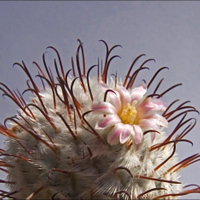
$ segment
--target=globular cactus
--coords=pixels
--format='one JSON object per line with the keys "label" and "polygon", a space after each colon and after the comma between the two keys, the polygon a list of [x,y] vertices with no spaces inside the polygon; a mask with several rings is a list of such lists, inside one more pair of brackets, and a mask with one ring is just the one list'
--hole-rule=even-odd
{"label": "globular cactus", "polygon": [[[174,100],[171,104],[165,104],[163,100],[166,93],[181,84],[174,85],[162,92],[158,92],[163,79],[157,84],[153,92],[149,93],[150,89],[158,74],[167,67],[160,68],[148,82],[144,80],[139,85],[135,84],[136,77],[143,70],[147,69],[146,64],[153,59],[149,59],[143,62],[139,68],[132,72],[132,68],[135,67],[136,63],[144,54],[137,57],[130,67],[123,81],[119,79],[118,74],[108,77],[108,70],[110,63],[117,55],[111,57],[110,53],[121,45],[115,45],[110,49],[105,41],[101,40],[106,46],[106,55],[104,65],[100,62],[86,70],[83,45],[80,40],[76,55],[76,68],[72,57],[72,69],[65,72],[58,52],[53,46],[47,47],[54,50],[58,59],[53,60],[57,75],[55,79],[45,61],[45,54],[43,54],[43,60],[45,71],[35,62],[34,63],[40,73],[36,76],[42,80],[43,88],[39,89],[28,70],[24,62],[13,64],[20,66],[29,78],[28,87],[22,94],[11,90],[4,84],[0,82],[2,94],[13,100],[19,108],[17,116],[5,118],[4,125],[0,124],[0,133],[6,136],[6,150],[1,149],[1,170],[7,172],[7,180],[0,180],[8,185],[9,191],[1,191],[0,198],[27,199],[150,199],[173,199],[191,193],[200,193],[200,187],[193,184],[185,186],[181,183],[179,171],[180,170],[199,160],[200,154],[195,154],[179,162],[176,155],[176,147],[179,142],[193,143],[189,140],[183,138],[195,126],[196,120],[192,118],[186,118],[187,112],[198,112],[194,107],[187,105],[188,101],[177,105],[178,100]],[[170,122],[179,118],[179,122],[171,133],[167,133]],[[25,102],[23,94],[29,92],[33,96],[30,103]],[[96,70],[97,76],[89,75]]]}

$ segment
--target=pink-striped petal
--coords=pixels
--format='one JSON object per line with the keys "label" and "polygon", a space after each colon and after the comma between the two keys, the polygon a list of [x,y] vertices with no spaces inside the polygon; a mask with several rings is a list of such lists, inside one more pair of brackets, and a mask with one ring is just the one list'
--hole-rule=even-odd
{"label": "pink-striped petal", "polygon": [[140,126],[136,125],[133,125],[133,129],[135,133],[134,137],[136,145],[138,145],[142,142],[143,136],[143,132]]}
{"label": "pink-striped petal", "polygon": [[107,127],[114,126],[116,124],[121,122],[120,118],[116,115],[110,115],[105,117],[104,117],[97,121],[97,123],[95,127],[95,129],[99,130],[102,129],[106,128]]}
{"label": "pink-striped petal", "polygon": [[137,87],[132,90],[131,95],[131,103],[135,100],[139,101],[140,100],[142,99],[147,90],[147,87],[145,83],[140,84],[138,87]]}
{"label": "pink-striped petal", "polygon": [[112,92],[109,92],[108,94],[110,101],[109,102],[116,108],[117,112],[117,113],[121,111],[122,106],[119,93],[116,91]]}
{"label": "pink-striped petal", "polygon": [[154,99],[150,98],[151,99],[148,99],[142,103],[143,104],[139,106],[143,106],[144,110],[144,112],[148,113],[152,112],[156,113],[155,112],[165,111],[166,108],[164,102],[162,100],[158,99]]}
{"label": "pink-striped petal", "polygon": [[159,122],[155,119],[151,118],[147,119],[141,119],[139,122],[139,124],[142,129],[151,130],[158,130],[158,123],[156,122]]}
{"label": "pink-striped petal", "polygon": [[121,86],[117,86],[117,88],[115,89],[118,93],[119,92],[122,105],[122,106],[126,106],[129,102],[130,103],[131,98],[130,93],[127,89]]}
{"label": "pink-striped petal", "polygon": [[125,144],[123,143],[127,142],[127,140],[128,140],[131,133],[133,134],[133,126],[128,124],[125,124],[122,132],[120,135],[120,139],[119,139],[121,144]]}
{"label": "pink-striped petal", "polygon": [[116,109],[113,105],[108,102],[100,102],[102,103],[94,104],[92,106],[92,110],[95,112],[93,113],[106,114],[116,114]]}
{"label": "pink-striped petal", "polygon": [[120,123],[118,123],[118,125],[117,123],[113,129],[112,129],[108,135],[107,140],[107,141],[110,145],[114,145],[119,143],[120,134],[122,133],[123,129],[123,127],[124,125]]}

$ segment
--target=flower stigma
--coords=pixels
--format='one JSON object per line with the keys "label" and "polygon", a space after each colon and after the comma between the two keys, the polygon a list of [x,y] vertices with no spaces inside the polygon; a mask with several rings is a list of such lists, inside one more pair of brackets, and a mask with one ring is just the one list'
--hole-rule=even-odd
{"label": "flower stigma", "polygon": [[123,109],[120,115],[120,117],[121,121],[125,124],[129,124],[131,125],[135,124],[136,117],[137,115],[137,111],[135,107],[135,101],[131,106],[129,102]]}

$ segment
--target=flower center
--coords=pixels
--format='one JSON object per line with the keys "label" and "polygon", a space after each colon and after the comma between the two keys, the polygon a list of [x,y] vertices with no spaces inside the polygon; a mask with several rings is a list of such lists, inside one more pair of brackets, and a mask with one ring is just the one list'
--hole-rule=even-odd
{"label": "flower center", "polygon": [[120,115],[121,122],[122,121],[124,124],[128,124],[133,125],[135,121],[137,113],[137,111],[135,107],[136,106],[133,106],[128,103],[123,109]]}

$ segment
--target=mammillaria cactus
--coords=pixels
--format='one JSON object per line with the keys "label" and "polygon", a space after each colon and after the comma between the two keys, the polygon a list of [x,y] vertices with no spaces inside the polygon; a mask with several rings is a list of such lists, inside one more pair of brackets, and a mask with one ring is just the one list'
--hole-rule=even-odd
{"label": "mammillaria cactus", "polygon": [[[176,155],[176,147],[180,142],[193,143],[189,140],[184,138],[195,125],[196,119],[187,117],[188,112],[199,112],[193,107],[188,105],[188,101],[178,104],[178,99],[173,99],[171,104],[163,101],[165,94],[181,84],[177,84],[168,88],[164,91],[158,92],[163,79],[159,82],[153,92],[149,93],[152,83],[156,81],[157,75],[168,67],[159,68],[152,77],[146,77],[139,85],[135,85],[135,80],[140,72],[149,68],[145,65],[153,59],[145,60],[136,70],[132,72],[138,60],[143,58],[144,54],[137,57],[131,65],[123,81],[117,75],[108,76],[108,69],[112,60],[118,55],[110,56],[111,52],[121,45],[115,45],[110,49],[105,41],[101,40],[106,46],[106,56],[103,65],[100,61],[86,70],[83,45],[79,39],[79,44],[76,55],[76,64],[72,58],[71,62],[72,68],[65,72],[59,53],[53,46],[47,47],[54,50],[57,56],[54,61],[55,69],[57,74],[55,79],[47,65],[44,53],[43,57],[44,71],[35,61],[34,64],[40,73],[36,76],[41,79],[43,88],[39,89],[23,61],[14,65],[20,66],[29,78],[28,87],[22,94],[18,92],[10,90],[5,84],[0,83],[3,95],[13,100],[19,108],[17,115],[13,117],[8,117],[0,127],[0,133],[6,136],[6,150],[1,149],[1,170],[7,172],[7,179],[2,181],[7,184],[9,191],[1,191],[1,198],[26,199],[160,199],[173,199],[191,193],[200,193],[200,186],[192,184],[185,186],[181,182],[179,172],[182,169],[199,160],[200,154],[195,154],[179,162]],[[171,120],[180,119],[172,132],[167,133]],[[25,102],[23,94],[30,92],[33,96],[30,103]],[[98,71],[96,76],[90,75],[93,70]]]}

